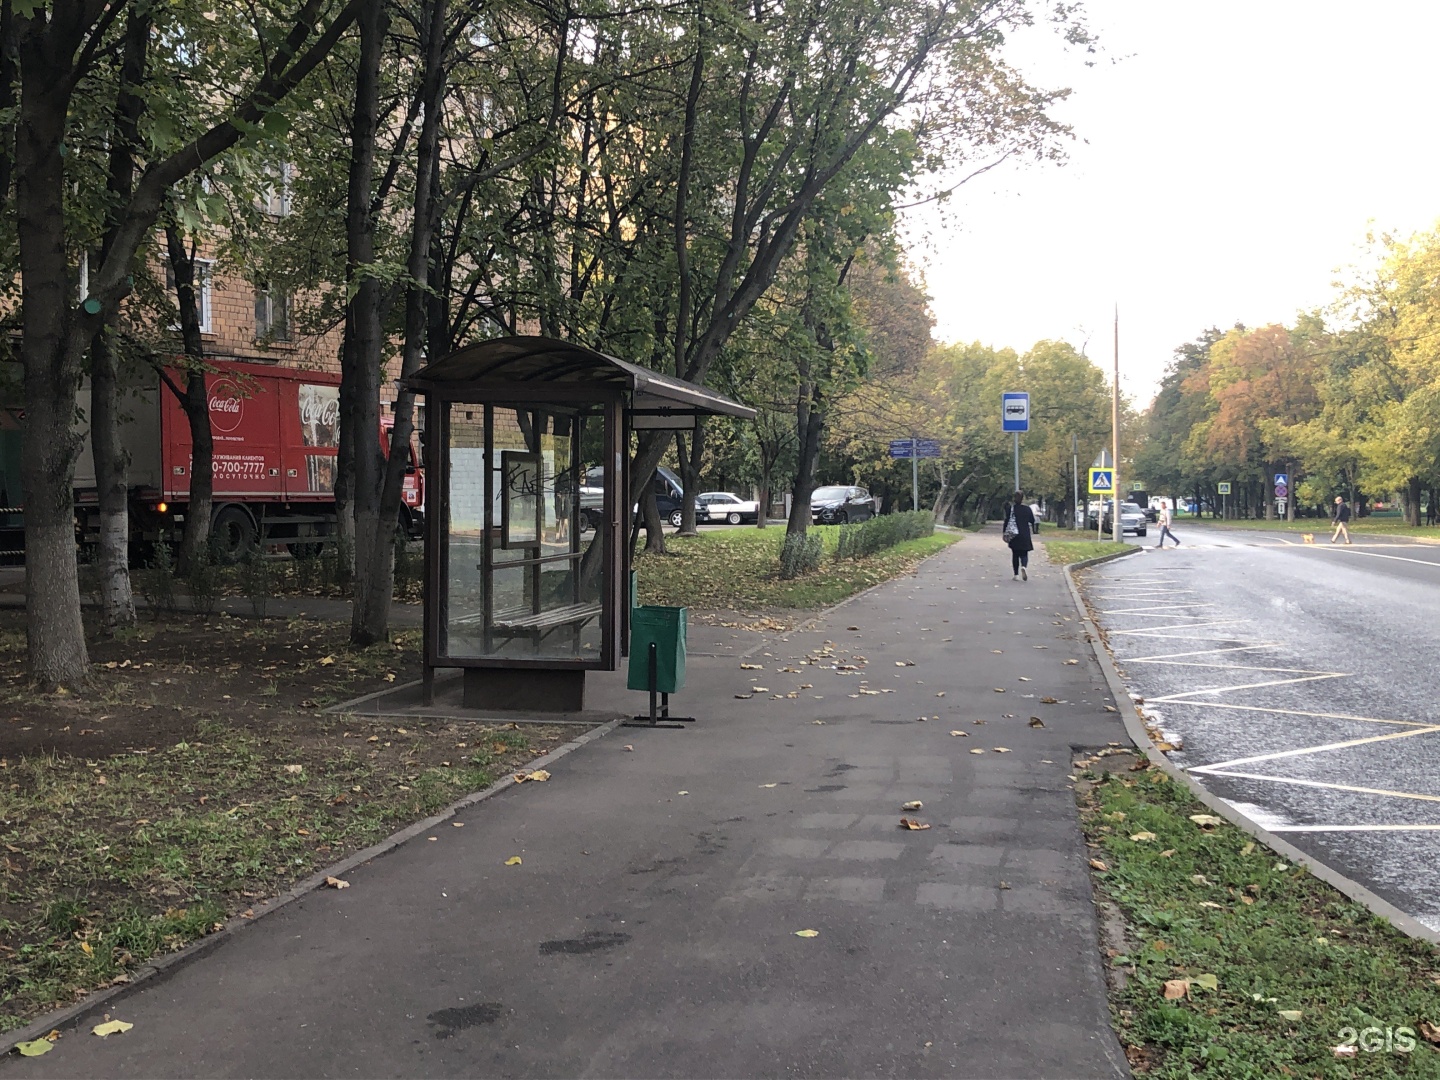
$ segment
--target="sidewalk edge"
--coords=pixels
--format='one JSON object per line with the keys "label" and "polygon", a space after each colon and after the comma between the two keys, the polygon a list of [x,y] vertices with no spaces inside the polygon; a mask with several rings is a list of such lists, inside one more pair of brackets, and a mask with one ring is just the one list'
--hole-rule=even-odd
{"label": "sidewalk edge", "polygon": [[[486,788],[468,794],[436,814],[405,827],[383,839],[307,877],[273,899],[255,906],[252,917],[231,916],[220,930],[195,941],[176,952],[148,960],[130,973],[129,982],[91,993],[78,1002],[42,1016],[26,1026],[0,1035],[0,1056],[9,1054],[18,1043],[42,1038],[52,1030],[76,1023],[89,1014],[110,1006],[167,973],[223,945],[240,932],[324,886],[327,877],[338,877],[389,852],[471,807],[516,785],[512,775],[507,775]],[[543,768],[611,732],[624,720],[623,716],[600,725],[527,764],[526,769]]]}
{"label": "sidewalk edge", "polygon": [[1352,879],[1266,830],[1222,799],[1207,790],[1187,772],[1174,764],[1154,745],[1127,688],[1116,669],[1107,644],[1084,602],[1072,571],[1113,559],[1127,552],[1073,564],[1065,568],[1072,599],[1084,626],[1093,651],[1114,699],[1121,708],[1122,720],[1132,743],[1158,768],[1185,787],[1199,802],[1294,864],[1302,866],[1310,873],[1385,920],[1402,934],[1440,946],[1440,932],[1431,929]]}

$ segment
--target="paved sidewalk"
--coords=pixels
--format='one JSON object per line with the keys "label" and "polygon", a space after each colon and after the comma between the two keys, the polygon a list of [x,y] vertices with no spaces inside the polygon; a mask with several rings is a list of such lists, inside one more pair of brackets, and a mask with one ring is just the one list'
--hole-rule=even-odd
{"label": "paved sidewalk", "polygon": [[[352,888],[312,894],[108,1009],[135,1029],[102,1041],[88,1033],[98,1016],[67,1032],[48,1056],[0,1062],[3,1076],[779,1076],[1114,1077],[1127,1071],[1109,1024],[1085,854],[1067,775],[1073,748],[1124,740],[1058,568],[1036,567],[1028,584],[1012,583],[1000,537],[982,532],[786,638],[759,638],[747,671],[736,657],[692,658],[688,688],[674,703],[702,720],[688,731],[620,729],[552,765],[552,780],[513,788],[348,876]],[[642,703],[618,675],[595,679],[590,705],[634,712]],[[900,830],[901,803],[918,798],[929,831]]]}

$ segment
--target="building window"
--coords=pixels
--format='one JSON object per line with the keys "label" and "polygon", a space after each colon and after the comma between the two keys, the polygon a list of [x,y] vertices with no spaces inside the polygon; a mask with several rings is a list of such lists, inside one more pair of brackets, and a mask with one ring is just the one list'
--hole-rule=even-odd
{"label": "building window", "polygon": [[[193,263],[195,290],[195,298],[200,332],[207,334],[212,333],[211,315],[212,311],[212,293],[213,260],[195,259]],[[173,266],[167,261],[165,268],[167,292],[178,301]],[[171,325],[171,330],[180,330],[180,325],[177,314],[177,321]]]}
{"label": "building window", "polygon": [[254,301],[255,313],[255,335],[258,341],[282,342],[291,340],[291,300],[289,294],[280,289],[268,288],[256,288]]}
{"label": "building window", "polygon": [[288,162],[267,170],[273,178],[262,196],[262,206],[265,212],[276,217],[285,217],[291,213],[293,168]]}

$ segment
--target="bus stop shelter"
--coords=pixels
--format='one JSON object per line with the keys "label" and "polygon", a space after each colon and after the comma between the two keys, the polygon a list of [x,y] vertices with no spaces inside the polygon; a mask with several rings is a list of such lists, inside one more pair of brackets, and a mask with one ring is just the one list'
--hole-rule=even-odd
{"label": "bus stop shelter", "polygon": [[586,670],[616,670],[628,637],[633,504],[628,492],[632,436],[637,432],[691,430],[704,415],[753,419],[756,411],[701,386],[568,342],[537,336],[498,338],[467,347],[427,366],[403,383],[424,398],[427,535],[424,604],[424,701],[431,703],[436,669],[463,668],[465,708],[550,712],[582,710]]}

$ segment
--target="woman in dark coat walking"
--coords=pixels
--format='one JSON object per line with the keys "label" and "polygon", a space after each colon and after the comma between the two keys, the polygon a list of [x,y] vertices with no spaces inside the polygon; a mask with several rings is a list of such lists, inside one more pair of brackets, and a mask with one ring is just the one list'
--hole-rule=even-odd
{"label": "woman in dark coat walking", "polygon": [[1002,533],[1012,553],[1012,570],[1015,580],[1027,580],[1028,555],[1033,549],[1032,533],[1038,528],[1033,512],[1023,501],[1023,492],[1017,490],[1013,495],[1011,504],[1007,505]]}

